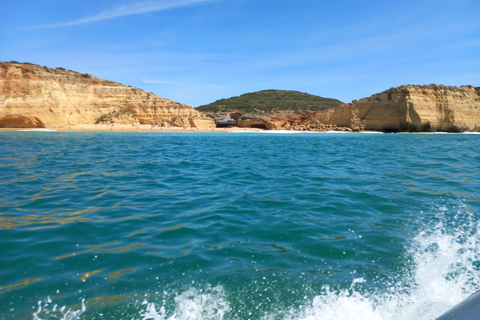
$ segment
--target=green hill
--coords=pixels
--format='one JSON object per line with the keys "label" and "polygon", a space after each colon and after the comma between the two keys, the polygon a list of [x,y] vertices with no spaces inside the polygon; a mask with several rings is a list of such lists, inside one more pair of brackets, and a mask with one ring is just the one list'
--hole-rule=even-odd
{"label": "green hill", "polygon": [[335,99],[326,98],[296,91],[274,90],[265,90],[257,92],[249,93],[226,99],[221,99],[206,105],[199,106],[197,110],[207,113],[224,112],[259,113],[276,114],[303,114],[322,110],[342,104],[344,103]]}

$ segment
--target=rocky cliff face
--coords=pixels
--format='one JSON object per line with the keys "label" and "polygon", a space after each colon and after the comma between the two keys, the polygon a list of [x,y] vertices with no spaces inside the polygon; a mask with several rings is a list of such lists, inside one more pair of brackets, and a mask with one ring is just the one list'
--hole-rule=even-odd
{"label": "rocky cliff face", "polygon": [[414,86],[409,85],[393,88],[367,98],[317,113],[305,122],[311,125],[315,124],[348,128],[355,131],[362,130],[368,130],[388,132],[433,132],[438,131],[451,132],[480,131],[480,88],[475,88],[471,86],[454,87],[438,85]]}
{"label": "rocky cliff face", "polygon": [[314,113],[281,117],[277,116],[266,117],[255,119],[242,114],[238,120],[238,126],[283,130],[290,130],[325,131],[329,130],[346,131],[362,131],[366,130],[386,132],[433,132],[438,131],[449,132],[480,131],[480,88],[469,86],[456,87],[437,85],[418,86],[408,85],[390,89],[367,98]]}
{"label": "rocky cliff face", "polygon": [[480,88],[469,86],[455,87],[438,85],[416,86],[409,85],[393,88],[364,99],[300,117],[276,118],[267,127],[278,129],[309,130],[316,131],[334,130],[349,131],[361,131],[366,130],[388,132],[433,132],[438,131],[449,132],[480,131]]}
{"label": "rocky cliff face", "polygon": [[54,69],[31,64],[11,63],[0,63],[0,127],[65,127],[69,125],[93,123],[100,120],[107,122],[113,121],[126,123],[139,122],[143,124],[172,124],[177,119],[202,116],[197,110],[188,106],[162,98],[150,93],[114,82],[97,78],[88,74],[83,74],[61,68]]}

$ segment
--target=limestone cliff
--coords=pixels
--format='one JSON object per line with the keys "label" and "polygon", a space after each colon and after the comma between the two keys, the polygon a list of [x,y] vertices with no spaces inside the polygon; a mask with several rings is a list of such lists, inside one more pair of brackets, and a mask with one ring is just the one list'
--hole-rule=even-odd
{"label": "limestone cliff", "polygon": [[303,125],[314,129],[344,128],[355,131],[366,130],[389,132],[433,132],[437,131],[450,132],[480,131],[480,88],[469,86],[455,87],[439,85],[415,86],[409,85],[393,88],[367,98],[319,112],[303,121]]}
{"label": "limestone cliff", "polygon": [[350,131],[361,131],[366,130],[386,132],[433,132],[437,131],[450,132],[480,131],[480,88],[469,86],[455,87],[439,85],[415,86],[410,85],[393,88],[364,99],[308,114],[287,116],[253,117],[246,114],[241,114],[236,118],[238,126],[282,130],[290,130],[325,131],[329,130]]}
{"label": "limestone cliff", "polygon": [[[203,116],[197,110],[186,105],[171,101],[143,91],[139,89],[127,86],[111,81],[100,79],[93,76],[59,68],[54,69],[31,64],[11,63],[0,62],[0,127],[48,127],[53,128],[85,123],[94,123],[99,120],[129,123],[136,121],[145,124],[174,124],[176,119]],[[195,122],[188,122],[193,126]]]}

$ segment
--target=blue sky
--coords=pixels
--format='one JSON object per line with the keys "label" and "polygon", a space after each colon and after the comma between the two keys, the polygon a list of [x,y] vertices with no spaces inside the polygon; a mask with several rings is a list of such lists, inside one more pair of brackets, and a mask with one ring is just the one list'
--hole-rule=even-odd
{"label": "blue sky", "polygon": [[285,0],[78,0],[0,0],[2,7],[0,14],[0,61],[30,62],[51,67],[62,67],[140,88],[166,98],[196,107],[220,99],[265,89],[295,90],[349,102],[404,84],[480,85],[480,0],[436,0],[364,1],[338,0],[334,1],[306,0],[293,1]]}

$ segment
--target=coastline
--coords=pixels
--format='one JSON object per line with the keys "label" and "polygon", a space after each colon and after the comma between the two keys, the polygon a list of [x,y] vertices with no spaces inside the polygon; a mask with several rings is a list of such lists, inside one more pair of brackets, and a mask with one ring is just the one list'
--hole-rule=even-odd
{"label": "coastline", "polygon": [[53,131],[101,131],[124,132],[223,132],[240,131],[238,130],[255,132],[264,131],[263,129],[251,128],[229,127],[231,128],[195,128],[189,127],[185,128],[179,127],[161,127],[149,125],[143,125],[133,126],[130,124],[116,124],[113,126],[109,124],[79,124],[66,127],[56,128],[0,128],[0,131],[20,131],[27,130],[32,131],[36,130],[41,131],[45,130],[46,131],[52,130]]}
{"label": "coastline", "polygon": [[[115,132],[196,132],[221,132],[225,133],[232,132],[247,132],[298,133],[355,133],[360,134],[364,133],[377,134],[383,134],[386,132],[376,131],[364,131],[356,132],[325,130],[327,131],[306,131],[284,130],[269,130],[256,128],[244,127],[214,128],[199,128],[189,127],[185,128],[179,127],[161,127],[149,125],[142,125],[134,126],[127,124],[116,124],[113,126],[109,124],[79,124],[66,127],[60,127],[40,128],[36,127],[26,128],[0,128],[0,132],[5,131],[50,131],[54,132],[75,131],[92,131]],[[419,134],[480,134],[480,132],[440,132],[399,132],[395,134],[410,134],[414,133]]]}

